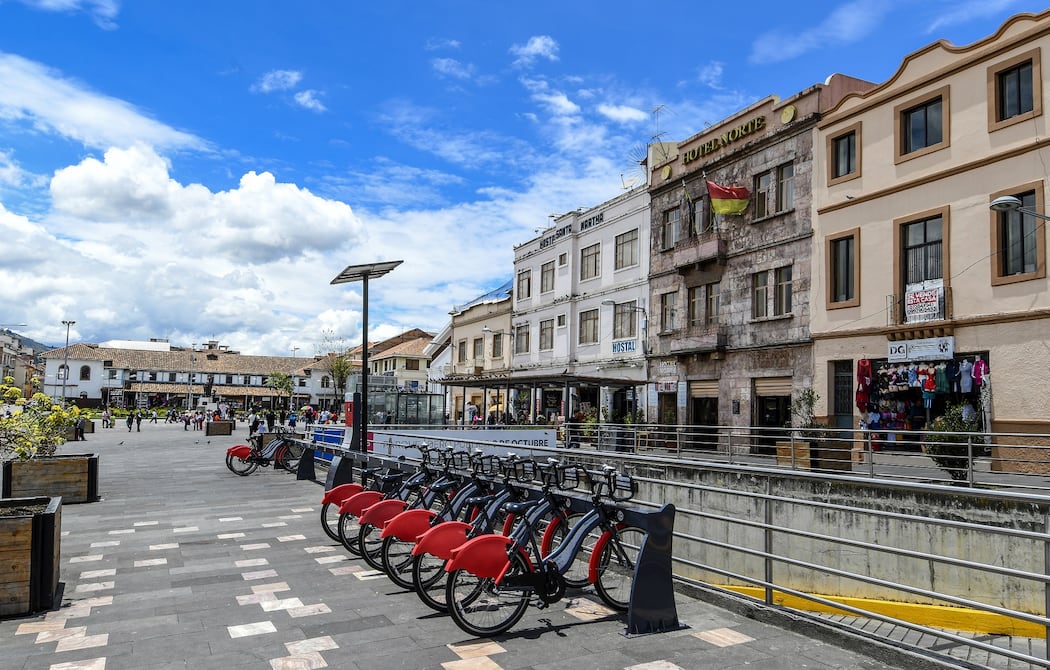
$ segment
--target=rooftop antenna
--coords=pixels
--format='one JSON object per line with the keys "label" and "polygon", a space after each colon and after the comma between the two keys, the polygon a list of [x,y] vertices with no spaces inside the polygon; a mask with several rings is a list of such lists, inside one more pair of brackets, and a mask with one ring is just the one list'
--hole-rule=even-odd
{"label": "rooftop antenna", "polygon": [[659,104],[653,109],[651,113],[653,117],[655,126],[655,133],[652,137],[652,142],[657,148],[661,155],[660,160],[664,161],[669,160],[670,156],[666,148],[662,146],[662,137],[664,134],[660,129],[660,115],[667,107],[663,104]]}

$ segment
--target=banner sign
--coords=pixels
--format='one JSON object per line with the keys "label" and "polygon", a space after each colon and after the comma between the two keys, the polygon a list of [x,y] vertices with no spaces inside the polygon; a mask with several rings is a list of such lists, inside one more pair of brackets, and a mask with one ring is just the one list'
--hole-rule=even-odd
{"label": "banner sign", "polygon": [[954,358],[954,336],[926,338],[912,340],[892,341],[888,343],[888,362],[902,362],[940,360],[950,360]]}
{"label": "banner sign", "polygon": [[925,321],[939,320],[944,318],[943,309],[943,286],[938,288],[924,289],[905,293],[905,321],[909,323]]}

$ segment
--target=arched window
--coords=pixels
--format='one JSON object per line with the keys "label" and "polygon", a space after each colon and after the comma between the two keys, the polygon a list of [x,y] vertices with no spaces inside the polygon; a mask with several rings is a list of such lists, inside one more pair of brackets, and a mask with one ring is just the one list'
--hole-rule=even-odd
{"label": "arched window", "polygon": [[331,384],[330,378],[327,376],[323,376],[321,380],[321,387],[324,388],[330,388]]}
{"label": "arched window", "polygon": [[88,381],[91,377],[91,371],[89,365],[83,365],[80,369],[80,380],[84,381]]}
{"label": "arched window", "polygon": [[68,367],[64,364],[59,365],[57,379],[64,380],[68,378]]}

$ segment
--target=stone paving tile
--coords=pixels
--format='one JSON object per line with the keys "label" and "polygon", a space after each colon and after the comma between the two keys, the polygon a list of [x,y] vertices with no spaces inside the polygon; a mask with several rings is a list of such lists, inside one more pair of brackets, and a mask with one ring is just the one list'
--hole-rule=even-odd
{"label": "stone paving tile", "polygon": [[[18,670],[49,670],[55,664],[96,661],[109,670],[291,668],[296,660],[346,670],[500,667],[506,670],[619,669],[651,663],[637,670],[663,670],[662,662],[685,668],[761,667],[779,670],[796,667],[870,669],[889,667],[856,654],[683,597],[679,611],[689,630],[626,639],[622,614],[606,615],[594,605],[571,598],[544,610],[529,609],[518,627],[494,640],[479,641],[461,632],[448,617],[433,612],[378,573],[368,580],[369,568],[324,535],[315,512],[323,488],[269,468],[237,478],[224,467],[224,450],[241,437],[198,445],[178,427],[151,426],[133,451],[116,445],[120,433],[97,435],[89,445],[100,452],[102,502],[63,508],[62,572],[64,609],[0,622],[0,669],[9,670],[8,658],[19,658]],[[754,639],[722,648],[693,636],[696,632],[731,629]],[[105,642],[104,646],[55,652],[60,640],[36,644],[37,634],[62,631],[73,646]],[[156,459],[191,448],[194,458],[181,460],[176,476],[151,466]],[[449,643],[480,644],[500,647],[484,647],[465,660],[448,648]],[[570,611],[574,603],[592,620],[584,623]]]}

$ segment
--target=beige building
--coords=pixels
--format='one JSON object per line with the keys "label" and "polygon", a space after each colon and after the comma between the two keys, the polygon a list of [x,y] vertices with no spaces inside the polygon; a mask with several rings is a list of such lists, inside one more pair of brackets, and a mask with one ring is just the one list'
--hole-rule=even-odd
{"label": "beige building", "polygon": [[[1050,152],[1042,86],[1043,49],[1050,51],[1050,11],[1015,16],[989,37],[964,47],[938,42],[905,57],[898,71],[887,81],[868,91],[847,96],[819,121],[813,166],[814,234],[810,331],[814,342],[814,385],[822,398],[816,412],[838,426],[856,426],[860,420],[876,419],[888,442],[898,429],[921,428],[951,405],[970,400],[995,431],[1050,432],[1047,408],[1050,404],[1050,290],[1046,270],[1046,228],[1039,216],[990,211],[990,202],[1002,195],[1017,196],[1025,207],[1044,213]],[[923,377],[932,379],[923,398]]]}

